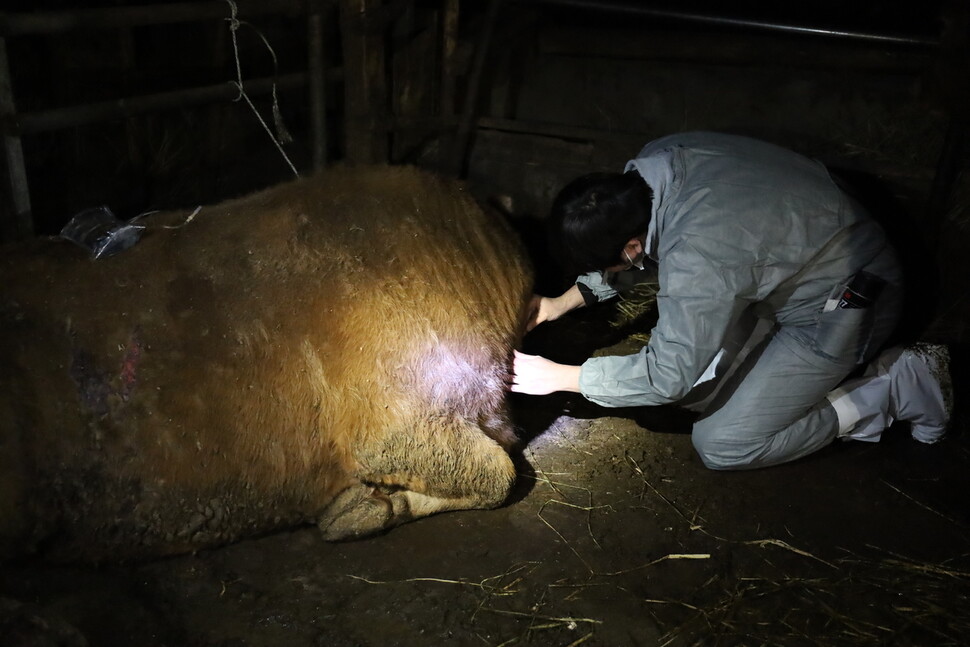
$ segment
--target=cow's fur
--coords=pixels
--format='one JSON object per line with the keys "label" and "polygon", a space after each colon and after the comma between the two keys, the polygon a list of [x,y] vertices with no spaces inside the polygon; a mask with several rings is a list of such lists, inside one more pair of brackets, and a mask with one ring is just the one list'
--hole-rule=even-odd
{"label": "cow's fur", "polygon": [[95,260],[67,241],[50,240],[2,250],[0,269],[0,552],[40,549],[52,556],[89,559],[159,555],[191,550],[302,522],[316,522],[328,539],[355,538],[442,510],[493,507],[504,502],[515,476],[507,450],[514,439],[505,411],[505,387],[530,285],[529,270],[514,234],[500,221],[483,213],[460,185],[405,167],[337,169],[204,209],[189,221],[189,211],[148,215],[143,240],[118,256]]}

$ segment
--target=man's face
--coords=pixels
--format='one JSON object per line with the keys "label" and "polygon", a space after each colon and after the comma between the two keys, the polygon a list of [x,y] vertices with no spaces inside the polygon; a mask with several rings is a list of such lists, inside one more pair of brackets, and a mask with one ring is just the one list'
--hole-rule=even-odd
{"label": "man's face", "polygon": [[616,272],[626,270],[635,267],[638,269],[643,269],[643,263],[645,255],[645,242],[646,234],[628,240],[621,252],[619,262],[615,265],[604,268],[608,272]]}

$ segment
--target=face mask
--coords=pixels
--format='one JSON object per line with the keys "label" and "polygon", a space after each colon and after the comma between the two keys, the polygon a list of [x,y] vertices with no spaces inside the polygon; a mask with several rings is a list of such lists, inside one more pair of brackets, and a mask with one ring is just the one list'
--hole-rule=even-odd
{"label": "face mask", "polygon": [[644,270],[644,262],[645,254],[642,252],[636,255],[636,259],[630,257],[625,250],[623,252],[626,259],[630,264],[631,268],[635,268],[639,270]]}

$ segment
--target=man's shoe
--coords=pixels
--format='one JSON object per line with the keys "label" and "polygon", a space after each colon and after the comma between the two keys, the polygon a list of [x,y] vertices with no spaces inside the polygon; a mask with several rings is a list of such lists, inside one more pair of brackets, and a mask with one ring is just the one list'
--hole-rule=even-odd
{"label": "man's shoe", "polygon": [[910,422],[912,438],[924,443],[935,443],[943,437],[950,420],[953,404],[953,390],[950,372],[950,355],[947,346],[927,343],[918,343],[911,346],[884,353],[877,359],[878,373],[887,375],[890,380],[891,415],[896,419]]}

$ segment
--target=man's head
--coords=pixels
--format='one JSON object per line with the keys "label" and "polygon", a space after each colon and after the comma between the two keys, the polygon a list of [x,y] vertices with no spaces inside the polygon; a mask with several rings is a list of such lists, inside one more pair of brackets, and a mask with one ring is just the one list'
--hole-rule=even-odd
{"label": "man's head", "polygon": [[550,222],[558,237],[564,264],[577,273],[607,269],[614,270],[629,267],[643,250],[644,240],[650,220],[652,207],[652,192],[638,172],[632,171],[627,173],[594,173],[577,178],[561,190],[552,206]]}

